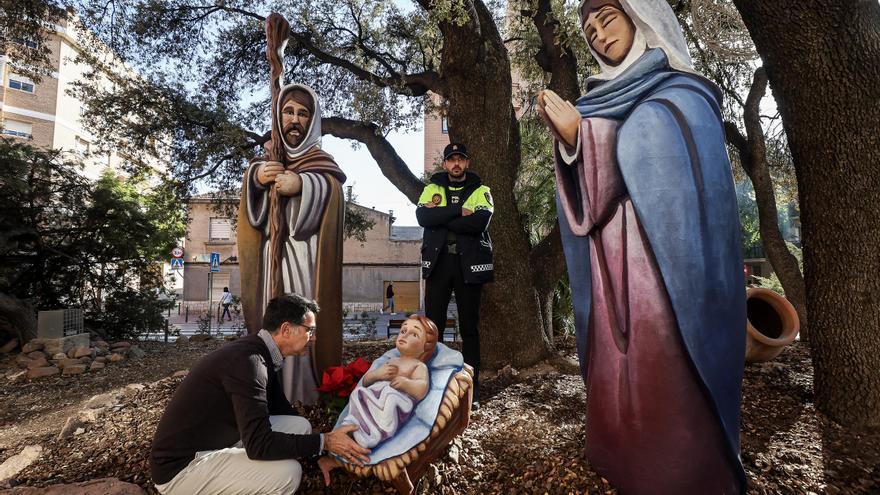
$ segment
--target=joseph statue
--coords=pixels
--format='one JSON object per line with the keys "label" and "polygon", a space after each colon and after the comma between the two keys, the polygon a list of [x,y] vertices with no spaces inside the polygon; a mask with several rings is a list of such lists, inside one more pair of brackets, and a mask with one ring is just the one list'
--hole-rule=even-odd
{"label": "joseph statue", "polygon": [[[252,159],[243,179],[238,225],[238,237],[243,309],[249,334],[258,332],[267,301],[278,294],[271,294],[271,278],[283,279],[283,292],[297,294],[316,301],[320,305],[316,326],[320,336],[309,352],[302,356],[285,358],[282,372],[284,391],[289,400],[311,405],[317,398],[318,378],[327,366],[340,364],[342,341],[342,240],[344,207],[341,185],[347,179],[332,157],[321,149],[321,108],[315,92],[306,85],[290,84],[281,88],[274,114],[284,147],[283,161],[273,161],[263,157]],[[279,254],[271,255],[270,228],[271,224],[281,240]],[[271,206],[271,188],[275,189],[277,208]]]}

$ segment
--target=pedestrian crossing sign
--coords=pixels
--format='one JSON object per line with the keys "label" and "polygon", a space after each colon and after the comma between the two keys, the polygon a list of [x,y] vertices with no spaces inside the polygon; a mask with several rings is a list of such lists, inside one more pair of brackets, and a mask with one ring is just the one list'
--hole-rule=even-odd
{"label": "pedestrian crossing sign", "polygon": [[174,270],[183,270],[184,268],[184,262],[183,258],[172,258],[171,261],[171,269]]}

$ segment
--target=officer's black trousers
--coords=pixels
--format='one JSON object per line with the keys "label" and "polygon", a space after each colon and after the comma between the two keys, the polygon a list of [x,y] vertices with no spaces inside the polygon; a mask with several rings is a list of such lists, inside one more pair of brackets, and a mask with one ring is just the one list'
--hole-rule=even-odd
{"label": "officer's black trousers", "polygon": [[447,317],[447,308],[453,291],[455,292],[458,311],[459,326],[461,335],[464,361],[474,368],[474,401],[478,400],[477,389],[480,360],[480,346],[478,328],[482,284],[465,284],[460,263],[459,255],[439,254],[436,265],[426,283],[425,296],[426,316],[436,323],[442,337],[443,330]]}

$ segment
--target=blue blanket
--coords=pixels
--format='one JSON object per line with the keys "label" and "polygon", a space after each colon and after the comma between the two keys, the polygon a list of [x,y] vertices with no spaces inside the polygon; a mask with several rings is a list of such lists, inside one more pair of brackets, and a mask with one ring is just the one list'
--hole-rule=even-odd
{"label": "blue blanket", "polygon": [[[405,453],[429,437],[434,424],[447,387],[453,376],[463,368],[464,363],[462,354],[438,342],[433,358],[427,363],[430,375],[430,388],[428,394],[416,407],[412,416],[395,435],[389,438],[375,447],[370,456],[370,461],[365,465],[375,465],[385,460]],[[400,357],[399,351],[395,348],[387,352],[372,363],[370,371],[374,370],[392,358]],[[342,420],[350,413],[348,404],[340,415],[334,428],[342,427]],[[341,462],[345,462],[343,458],[337,457]]]}

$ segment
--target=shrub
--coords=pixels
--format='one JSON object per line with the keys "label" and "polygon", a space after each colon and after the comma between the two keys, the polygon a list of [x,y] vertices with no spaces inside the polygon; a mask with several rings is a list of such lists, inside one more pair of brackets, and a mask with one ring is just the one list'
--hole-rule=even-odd
{"label": "shrub", "polygon": [[88,318],[90,328],[110,340],[122,340],[137,339],[139,335],[146,333],[160,333],[165,331],[166,323],[164,314],[175,305],[174,299],[165,297],[161,292],[154,289],[140,289],[125,288],[111,294],[106,298],[103,311],[89,313]]}

